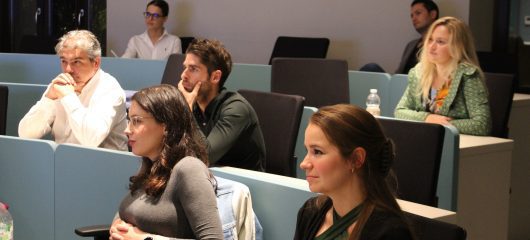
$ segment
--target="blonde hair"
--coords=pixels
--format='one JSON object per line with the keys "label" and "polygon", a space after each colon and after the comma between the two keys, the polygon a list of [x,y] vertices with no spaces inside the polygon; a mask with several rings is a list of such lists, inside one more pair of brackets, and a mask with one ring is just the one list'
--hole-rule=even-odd
{"label": "blonde hair", "polygon": [[92,61],[98,57],[101,57],[101,46],[98,40],[95,35],[91,32],[87,30],[74,30],[68,32],[61,37],[59,41],[55,47],[55,50],[58,55],[65,49],[79,49],[87,51],[88,57]]}
{"label": "blonde hair", "polygon": [[422,47],[419,54],[420,63],[416,69],[417,74],[420,79],[419,90],[419,94],[421,94],[424,101],[428,100],[429,93],[433,82],[439,73],[437,72],[435,64],[428,60],[428,49],[429,44],[432,39],[432,35],[435,29],[440,26],[445,26],[449,33],[449,39],[448,43],[451,60],[449,70],[449,76],[443,76],[446,77],[451,78],[460,63],[464,63],[476,67],[481,79],[483,79],[483,73],[480,68],[474,44],[474,41],[469,27],[463,22],[457,18],[448,16],[439,19],[432,23],[424,39]]}

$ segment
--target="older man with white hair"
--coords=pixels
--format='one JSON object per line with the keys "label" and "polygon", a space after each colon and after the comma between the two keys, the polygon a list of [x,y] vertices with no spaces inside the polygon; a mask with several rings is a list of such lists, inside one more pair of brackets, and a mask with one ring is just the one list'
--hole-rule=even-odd
{"label": "older man with white hair", "polygon": [[59,75],[52,80],[42,97],[29,111],[20,122],[18,131],[20,137],[29,138],[41,138],[50,132],[57,143],[72,143],[86,146],[99,147],[120,150],[127,150],[127,139],[124,133],[127,123],[124,91],[114,77],[100,69],[101,59],[101,46],[94,34],[86,30],[73,30],[61,37],[55,49],[60,58],[62,71]]}

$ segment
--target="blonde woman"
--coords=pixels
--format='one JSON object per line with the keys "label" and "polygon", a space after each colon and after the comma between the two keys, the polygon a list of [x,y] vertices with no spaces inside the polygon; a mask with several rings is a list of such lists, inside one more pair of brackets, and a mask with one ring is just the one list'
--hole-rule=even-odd
{"label": "blonde woman", "polygon": [[489,135],[491,128],[490,112],[483,73],[479,66],[471,32],[465,23],[455,17],[443,17],[434,22],[429,29],[423,44],[423,48],[420,52],[420,62],[409,71],[409,79],[408,86],[397,107],[395,113],[396,118],[406,119],[455,126],[461,134],[480,135]]}

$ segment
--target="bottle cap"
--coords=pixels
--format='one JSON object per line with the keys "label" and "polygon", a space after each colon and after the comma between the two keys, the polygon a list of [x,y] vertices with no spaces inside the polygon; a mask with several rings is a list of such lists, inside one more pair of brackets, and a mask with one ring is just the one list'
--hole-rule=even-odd
{"label": "bottle cap", "polygon": [[370,93],[377,93],[377,89],[370,89]]}

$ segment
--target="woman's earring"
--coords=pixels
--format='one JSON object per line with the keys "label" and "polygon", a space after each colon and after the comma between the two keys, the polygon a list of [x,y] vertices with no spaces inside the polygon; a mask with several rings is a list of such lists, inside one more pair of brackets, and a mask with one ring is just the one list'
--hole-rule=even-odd
{"label": "woman's earring", "polygon": [[351,171],[352,175],[355,171],[355,168],[352,168]]}

